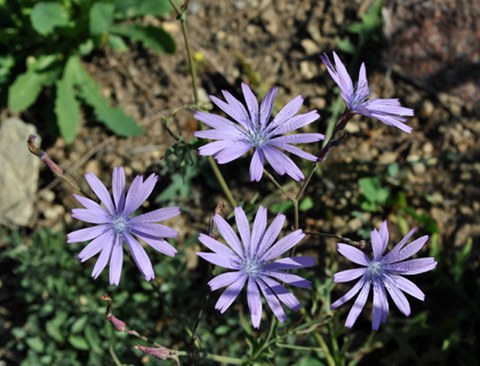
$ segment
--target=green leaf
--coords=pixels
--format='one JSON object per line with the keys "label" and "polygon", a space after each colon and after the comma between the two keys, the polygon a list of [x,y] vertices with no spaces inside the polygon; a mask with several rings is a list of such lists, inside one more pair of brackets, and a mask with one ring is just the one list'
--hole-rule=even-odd
{"label": "green leaf", "polygon": [[385,204],[389,196],[389,191],[381,186],[381,182],[379,177],[366,177],[359,179],[359,183],[360,191],[369,202],[374,203]]}
{"label": "green leaf", "polygon": [[37,2],[34,6],[30,15],[31,22],[32,26],[39,34],[44,35],[48,35],[53,31],[55,27],[68,25],[68,17],[64,9],[61,4],[54,2]]}
{"label": "green leaf", "polygon": [[112,25],[114,17],[113,18],[115,8],[114,4],[109,3],[97,2],[90,9],[89,27],[91,35],[100,35],[107,32],[110,26]]}
{"label": "green leaf", "polygon": [[57,82],[57,92],[55,102],[55,111],[57,118],[57,123],[61,134],[67,144],[72,143],[76,135],[80,118],[80,106],[75,97],[74,82],[74,71],[72,68],[72,63],[69,59],[65,67],[62,79]]}
{"label": "green leaf", "polygon": [[70,335],[68,338],[69,343],[75,348],[81,350],[89,350],[89,346],[85,339],[83,337],[75,335]]}
{"label": "green leaf", "polygon": [[37,73],[34,70],[30,69],[18,76],[9,89],[8,94],[8,108],[14,112],[19,112],[23,111],[32,105],[36,100],[40,92],[45,81],[44,75]]}
{"label": "green leaf", "polygon": [[32,337],[25,340],[30,349],[34,351],[34,352],[41,353],[43,352],[45,347],[44,343],[40,337]]}
{"label": "green leaf", "polygon": [[117,51],[124,52],[128,50],[128,47],[124,40],[119,36],[114,35],[109,33],[108,38],[108,43],[112,50]]}
{"label": "green leaf", "polygon": [[299,210],[303,212],[310,210],[314,206],[313,201],[311,197],[306,197],[300,202],[299,206]]}
{"label": "green leaf", "polygon": [[54,318],[53,320],[47,321],[46,324],[46,331],[49,336],[59,343],[61,343],[62,342],[64,338],[61,331],[61,327],[57,323]]}
{"label": "green leaf", "polygon": [[115,15],[116,19],[125,19],[137,17],[147,15],[152,15],[162,17],[170,13],[173,9],[168,1],[148,0],[144,0],[140,2],[137,0],[116,0],[115,3],[116,8]]}
{"label": "green leaf", "polygon": [[111,32],[121,36],[127,37],[134,42],[141,42],[145,48],[149,48],[159,53],[163,53],[164,52],[172,54],[176,51],[176,45],[174,40],[168,32],[159,27],[149,26],[145,26],[145,27],[133,24],[122,24],[124,25],[114,26],[111,27]]}
{"label": "green leaf", "polygon": [[143,130],[136,123],[133,119],[125,114],[121,109],[112,107],[109,105],[109,101],[103,96],[100,89],[91,76],[87,73],[78,57],[71,58],[72,68],[75,71],[74,75],[75,85],[79,87],[79,93],[84,102],[93,108],[95,114],[99,121],[105,124],[111,131],[120,136],[136,136],[142,134]]}

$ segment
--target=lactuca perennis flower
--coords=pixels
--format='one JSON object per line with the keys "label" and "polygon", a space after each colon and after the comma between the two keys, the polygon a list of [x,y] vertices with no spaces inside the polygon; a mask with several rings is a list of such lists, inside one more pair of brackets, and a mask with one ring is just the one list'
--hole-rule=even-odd
{"label": "lactuca perennis flower", "polygon": [[72,217],[96,225],[92,227],[78,230],[68,234],[68,243],[74,243],[92,240],[77,256],[83,262],[100,252],[92,273],[92,277],[97,278],[110,261],[110,271],[109,276],[110,284],[119,285],[123,261],[123,244],[126,243],[132,257],[138,268],[148,282],[155,277],[151,262],[145,250],[135,236],[141,239],[147,244],[156,250],[169,256],[175,256],[176,249],[164,239],[177,237],[176,230],[157,223],[180,214],[179,207],[162,208],[136,216],[132,215],[146,200],[153,190],[158,177],[153,173],[144,181],[142,176],[137,176],[131,184],[128,193],[126,188],[124,168],[114,168],[112,181],[113,201],[105,185],[91,172],[85,175],[87,181],[93,191],[105,207],[86,197],[75,195],[76,199],[85,207],[72,210]]}
{"label": "lactuca perennis flower", "polygon": [[351,328],[365,305],[371,288],[373,288],[373,301],[372,330],[378,330],[380,324],[385,322],[389,313],[388,293],[397,307],[404,315],[409,316],[411,312],[409,302],[403,292],[423,301],[425,297],[424,293],[411,281],[403,277],[427,272],[435,268],[437,264],[433,257],[405,260],[420,250],[428,240],[427,234],[406,245],[407,241],[415,234],[416,228],[412,229],[390,252],[384,255],[389,239],[387,223],[385,220],[378,231],[374,229],[371,233],[371,243],[374,256],[372,260],[360,250],[347,244],[338,243],[338,251],[349,260],[364,267],[337,272],[334,276],[334,282],[348,282],[360,278],[353,288],[331,305],[332,310],[337,308],[354,297],[358,292],[359,294],[347,317],[346,327]]}
{"label": "lactuca perennis flower", "polygon": [[372,95],[367,81],[365,64],[363,62],[360,68],[359,77],[356,85],[354,88],[352,80],[342,62],[335,52],[332,53],[335,61],[335,68],[332,64],[326,53],[322,54],[321,59],[327,68],[329,73],[339,87],[341,92],[341,96],[347,105],[348,108],[351,112],[360,114],[367,117],[375,118],[387,125],[394,126],[405,132],[412,133],[412,128],[404,123],[407,119],[402,116],[414,116],[414,110],[401,106],[398,99],[368,98]]}
{"label": "lactuca perennis flower", "polygon": [[259,329],[262,312],[261,293],[265,298],[267,303],[281,323],[286,320],[286,315],[280,303],[295,311],[299,310],[301,305],[297,298],[286,289],[279,281],[296,287],[310,288],[311,282],[293,274],[284,271],[312,266],[314,262],[313,257],[291,257],[279,259],[275,259],[290,249],[301,241],[305,235],[301,230],[297,230],[276,241],[285,221],[285,216],[279,213],[267,229],[267,211],[264,207],[259,208],[251,231],[248,220],[242,208],[238,207],[235,210],[235,218],[240,238],[236,234],[231,226],[218,214],[214,215],[213,220],[220,233],[227,243],[226,245],[207,235],[200,234],[199,239],[201,243],[214,252],[212,253],[201,252],[197,254],[204,259],[218,266],[232,270],[214,277],[209,283],[212,292],[220,288],[227,287],[218,300],[215,306],[222,314],[226,311],[238,296],[245,284],[247,284],[247,300],[253,326]]}
{"label": "lactuca perennis flower", "polygon": [[294,162],[281,150],[284,150],[305,159],[313,161],[318,160],[315,156],[300,149],[292,144],[317,142],[324,139],[324,135],[317,133],[305,133],[287,134],[318,119],[320,115],[315,111],[296,115],[303,103],[303,98],[299,95],[292,100],[270,121],[275,98],[278,91],[277,87],[271,89],[267,94],[259,106],[256,98],[252,91],[246,84],[242,83],[242,89],[246,107],[241,102],[226,91],[222,91],[225,101],[210,95],[212,102],[233,119],[233,121],[221,116],[204,112],[197,112],[194,117],[213,129],[195,132],[195,137],[217,140],[201,147],[199,151],[201,155],[209,156],[213,155],[219,164],[223,164],[233,161],[246,153],[253,147],[254,151],[250,166],[250,181],[259,181],[263,174],[265,159],[279,175],[287,174],[297,181],[303,179],[304,175]]}

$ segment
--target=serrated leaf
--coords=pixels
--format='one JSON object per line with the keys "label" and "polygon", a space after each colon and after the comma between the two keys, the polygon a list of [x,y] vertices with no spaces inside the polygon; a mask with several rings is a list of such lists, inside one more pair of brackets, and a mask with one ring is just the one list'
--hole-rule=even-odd
{"label": "serrated leaf", "polygon": [[100,35],[107,32],[110,26],[112,25],[114,17],[113,18],[115,8],[114,4],[101,2],[97,2],[90,8],[89,25],[90,33],[93,35]]}
{"label": "serrated leaf", "polygon": [[106,125],[111,131],[120,136],[136,136],[142,134],[143,132],[142,128],[137,125],[135,121],[124,113],[121,109],[112,107],[109,105],[109,101],[103,96],[98,85],[95,82],[91,76],[87,73],[78,57],[73,57],[71,61],[72,68],[74,71],[73,79],[74,78],[75,85],[79,87],[79,92],[80,96],[86,104],[92,107],[98,120]]}
{"label": "serrated leaf", "polygon": [[47,321],[46,324],[46,330],[47,334],[59,343],[63,342],[63,337],[59,323],[58,325],[54,318],[53,320]]}
{"label": "serrated leaf", "polygon": [[32,26],[39,34],[44,35],[48,35],[53,31],[55,27],[68,25],[68,18],[65,9],[59,3],[55,2],[37,2],[33,7],[30,16]]}
{"label": "serrated leaf", "polygon": [[173,9],[168,1],[148,0],[144,0],[140,2],[137,0],[116,0],[115,3],[116,7],[115,16],[118,19],[125,19],[137,17],[147,15],[152,15],[162,17],[170,13]]}
{"label": "serrated leaf", "polygon": [[132,24],[125,24],[111,27],[111,32],[128,38],[134,42],[141,42],[145,48],[149,48],[159,53],[167,52],[171,54],[175,52],[176,48],[175,42],[171,35],[160,27],[148,26],[143,26]]}
{"label": "serrated leaf", "polygon": [[75,335],[70,335],[68,338],[69,343],[75,348],[81,350],[89,350],[89,346],[85,339],[83,337]]}
{"label": "serrated leaf", "polygon": [[10,87],[8,93],[8,108],[14,112],[20,112],[31,106],[36,100],[40,92],[45,81],[44,75],[37,73],[33,70],[29,69],[24,73],[18,76],[14,82]]}
{"label": "serrated leaf", "polygon": [[66,143],[72,143],[76,135],[80,118],[80,106],[75,96],[74,83],[74,70],[72,70],[72,64],[67,61],[63,76],[57,83],[57,91],[54,108],[57,118],[57,122],[60,132]]}

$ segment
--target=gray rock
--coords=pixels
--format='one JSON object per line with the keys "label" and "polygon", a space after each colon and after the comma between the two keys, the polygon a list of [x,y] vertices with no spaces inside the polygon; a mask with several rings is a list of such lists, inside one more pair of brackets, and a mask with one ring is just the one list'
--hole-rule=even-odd
{"label": "gray rock", "polygon": [[29,135],[36,133],[35,127],[17,118],[9,118],[1,122],[0,129],[0,224],[26,226],[29,222],[32,216],[34,209],[32,198],[36,191],[38,184],[39,170],[41,162],[40,159],[30,153],[27,148],[27,139]]}

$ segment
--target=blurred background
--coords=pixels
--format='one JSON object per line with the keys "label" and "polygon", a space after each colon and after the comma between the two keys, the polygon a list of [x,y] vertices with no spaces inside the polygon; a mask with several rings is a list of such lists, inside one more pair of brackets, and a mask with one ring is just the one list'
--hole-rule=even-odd
{"label": "blurred background", "polygon": [[[275,112],[299,93],[306,99],[302,112],[317,108],[322,118],[308,128],[328,134],[345,108],[337,89],[318,56],[336,51],[345,62],[355,82],[362,62],[366,64],[370,86],[375,97],[400,98],[402,104],[416,111],[408,123],[415,129],[411,135],[357,115],[348,125],[349,140],[332,152],[314,177],[300,203],[300,225],[305,231],[335,233],[355,240],[368,239],[371,229],[387,219],[393,246],[414,226],[431,237],[421,256],[434,256],[439,263],[435,271],[412,278],[427,295],[424,303],[411,298],[412,315],[406,319],[392,304],[389,320],[378,332],[371,332],[369,304],[351,331],[343,328],[349,305],[331,313],[329,305],[350,287],[332,285],[333,272],[353,267],[336,253],[336,240],[308,236],[296,252],[315,256],[319,265],[300,274],[314,282],[313,291],[294,291],[304,306],[299,314],[288,313],[288,321],[278,327],[272,342],[255,362],[259,365],[479,365],[478,341],[480,293],[479,279],[480,191],[480,2],[473,0],[361,0],[327,1],[287,0],[189,1],[186,19],[198,83],[199,105],[195,105],[180,21],[167,0],[58,0],[52,1],[0,0],[0,310],[0,365],[67,365],[174,364],[144,356],[132,346],[146,343],[116,332],[105,318],[106,303],[99,298],[107,292],[113,300],[114,314],[129,325],[168,348],[186,350],[190,338],[180,318],[193,324],[201,308],[206,308],[197,328],[201,347],[194,364],[210,365],[203,351],[252,360],[264,343],[271,313],[265,311],[260,332],[250,329],[245,299],[238,300],[223,316],[213,309],[218,293],[210,295],[206,283],[213,270],[194,255],[201,248],[197,240],[198,232],[208,232],[210,215],[218,204],[226,201],[206,159],[199,156],[196,149],[203,144],[192,136],[200,126],[192,115],[197,108],[211,108],[208,95],[220,96],[223,89],[240,96],[240,82],[247,82],[261,99],[272,86],[280,86]],[[37,142],[77,185],[88,191],[83,175],[91,170],[109,186],[113,167],[123,165],[129,182],[137,175],[156,173],[161,178],[145,210],[178,204],[184,214],[167,223],[179,232],[175,259],[149,251],[157,276],[158,292],[144,280],[131,260],[127,258],[119,287],[108,286],[107,272],[94,281],[90,276],[94,260],[81,264],[75,257],[84,245],[66,243],[66,233],[86,226],[71,218],[71,209],[79,206],[72,194],[77,192],[27,151],[28,134],[39,135]],[[261,203],[271,214],[284,212],[292,225],[292,204],[269,182],[250,183],[247,158],[219,167],[236,196],[251,217]],[[299,189],[285,177],[278,178],[292,193]],[[232,210],[227,204],[223,214],[230,219]],[[304,172],[310,168],[309,162],[301,162]],[[178,312],[171,314],[167,302]]]}

